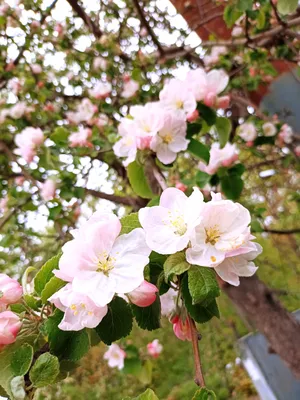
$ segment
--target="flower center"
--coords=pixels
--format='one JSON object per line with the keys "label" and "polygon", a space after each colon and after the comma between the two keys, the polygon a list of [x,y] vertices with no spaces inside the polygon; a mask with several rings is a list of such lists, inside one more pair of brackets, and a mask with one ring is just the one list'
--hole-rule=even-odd
{"label": "flower center", "polygon": [[115,258],[109,256],[105,254],[103,258],[102,257],[98,260],[97,267],[97,272],[101,272],[105,275],[108,276],[110,271],[114,268],[114,262],[116,261]]}
{"label": "flower center", "polygon": [[163,142],[167,144],[171,143],[173,140],[173,138],[171,134],[169,133],[167,134],[166,135],[162,137]]}
{"label": "flower center", "polygon": [[184,108],[183,107],[183,101],[179,99],[177,100],[176,100],[175,104],[178,109]]}
{"label": "flower center", "polygon": [[[70,308],[73,312],[74,316],[77,316],[80,311],[85,310],[86,310],[86,304],[84,303],[80,303],[79,305],[73,304],[70,306]],[[90,317],[91,315],[92,317],[93,313],[92,311],[88,311],[87,313]]]}
{"label": "flower center", "polygon": [[186,223],[181,215],[171,215],[171,213],[169,213],[170,215],[170,223],[174,231],[174,233],[180,236],[184,235],[186,233],[187,229]]}
{"label": "flower center", "polygon": [[205,243],[209,243],[213,245],[215,245],[218,241],[220,237],[220,232],[217,226],[215,224],[215,226],[205,229],[206,233],[206,239]]}

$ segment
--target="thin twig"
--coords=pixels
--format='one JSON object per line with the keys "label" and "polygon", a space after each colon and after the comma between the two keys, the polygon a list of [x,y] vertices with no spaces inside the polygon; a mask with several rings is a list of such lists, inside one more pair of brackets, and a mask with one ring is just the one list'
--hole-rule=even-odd
{"label": "thin twig", "polygon": [[199,343],[199,334],[196,327],[194,320],[188,315],[188,319],[190,332],[192,340],[192,344],[194,360],[195,374],[195,383],[200,387],[205,387],[205,382],[202,370],[201,360],[200,355],[198,341]]}
{"label": "thin twig", "polygon": [[271,229],[264,227],[264,232],[270,233],[273,234],[286,235],[295,234],[299,234],[300,232],[300,228],[296,228],[287,230]]}

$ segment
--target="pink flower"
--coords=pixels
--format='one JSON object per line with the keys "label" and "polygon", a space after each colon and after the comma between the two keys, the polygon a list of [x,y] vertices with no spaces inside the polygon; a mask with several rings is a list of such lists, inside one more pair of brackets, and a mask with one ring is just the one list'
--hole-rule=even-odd
{"label": "pink flower", "polygon": [[101,212],[100,211],[93,214],[91,218],[79,229],[72,231],[74,239],[65,244],[62,249],[63,253],[59,262],[59,270],[55,271],[56,276],[72,283],[74,291],[84,294],[92,298],[97,306],[103,306],[109,303],[117,292],[122,294],[131,292],[140,286],[144,280],[144,267],[148,264],[150,251],[146,244],[144,231],[140,228],[136,228],[129,233],[119,236],[121,225],[119,220],[114,214]]}
{"label": "pink flower", "polygon": [[101,70],[105,71],[107,68],[107,60],[105,58],[101,57],[95,57],[93,61],[93,69],[96,70],[100,69]]}
{"label": "pink flower", "polygon": [[251,141],[251,142],[255,140],[257,136],[257,132],[256,128],[254,124],[250,122],[248,122],[240,125],[237,129],[237,133],[245,142]]}
{"label": "pink flower", "polygon": [[89,90],[89,95],[97,99],[105,99],[110,93],[112,89],[112,85],[108,82],[103,82],[99,81],[95,86],[94,88]]}
{"label": "pink flower", "polygon": [[5,311],[0,313],[0,345],[7,345],[15,342],[22,325],[22,323],[19,318],[16,314],[10,311]]}
{"label": "pink flower", "polygon": [[277,130],[274,124],[270,122],[267,122],[262,125],[262,129],[265,136],[270,137],[275,136],[277,132]]}
{"label": "pink flower", "polygon": [[0,211],[1,213],[5,213],[6,212],[8,208],[7,209],[8,198],[7,194],[5,197],[0,199]]}
{"label": "pink flower", "polygon": [[44,142],[44,135],[40,128],[26,127],[21,133],[16,135],[15,142],[18,147],[15,153],[20,155],[24,158],[27,163],[30,163],[33,159],[36,153],[36,149]]}
{"label": "pink flower", "polygon": [[238,159],[238,155],[236,145],[228,142],[224,147],[225,148],[220,149],[220,144],[216,142],[212,144],[210,151],[210,158],[209,163],[210,164],[206,165],[202,162],[199,163],[199,169],[211,175],[215,174],[220,166],[224,166],[228,167],[234,163]]}
{"label": "pink flower", "polygon": [[93,302],[91,298],[84,294],[75,292],[72,287],[72,284],[68,284],[49,298],[49,301],[53,303],[59,309],[65,313],[62,320],[58,326],[61,330],[70,331],[78,331],[86,327],[89,328],[95,328],[102,320],[107,313],[107,306],[99,307]]}
{"label": "pink flower", "polygon": [[117,344],[113,343],[109,348],[104,354],[104,359],[108,361],[108,366],[112,368],[117,367],[121,371],[124,367],[124,360],[126,357],[126,352],[120,348]]}
{"label": "pink flower", "polygon": [[76,112],[70,111],[67,112],[66,115],[68,119],[71,123],[78,124],[81,122],[86,122],[90,120],[91,120],[94,115],[94,114],[98,109],[88,98],[84,98],[77,106]]}
{"label": "pink flower", "polygon": [[177,293],[174,289],[170,288],[167,292],[160,296],[161,306],[161,314],[168,317],[175,311],[176,307],[176,299],[178,295],[178,291]]}
{"label": "pink flower", "polygon": [[297,157],[300,157],[300,145],[298,145],[295,149],[295,153]]}
{"label": "pink flower", "polygon": [[64,26],[60,23],[56,23],[55,28],[54,26],[54,31],[57,32],[58,36],[60,36],[64,34],[64,30],[65,30]]}
{"label": "pink flower", "polygon": [[186,191],[188,187],[181,182],[177,181],[179,182],[176,182],[175,187],[183,192],[184,192]]}
{"label": "pink flower", "polygon": [[187,115],[186,120],[191,123],[195,121],[199,118],[199,114],[198,110],[196,110],[191,113]]}
{"label": "pink flower", "polygon": [[159,96],[161,104],[166,110],[175,112],[178,117],[185,117],[190,114],[194,112],[196,108],[196,103],[195,96],[184,82],[177,79],[171,79],[164,87]]}
{"label": "pink flower", "polygon": [[157,358],[162,351],[163,350],[163,346],[160,344],[158,339],[156,339],[151,342],[147,344],[147,350],[149,354],[150,355],[155,358]]}
{"label": "pink flower", "polygon": [[174,334],[178,337],[177,338],[183,341],[191,341],[192,339],[190,329],[190,324],[188,318],[184,320],[177,315],[170,320],[172,321]]}
{"label": "pink flower", "polygon": [[221,55],[224,55],[228,53],[228,51],[227,47],[223,46],[215,46],[211,49],[211,53],[208,55],[207,53],[204,57],[203,60],[206,66],[213,65],[211,64],[216,64],[219,60]]}
{"label": "pink flower", "polygon": [[147,307],[151,305],[156,299],[156,293],[158,292],[158,288],[154,285],[144,280],[141,285],[131,292],[127,294],[128,297],[131,302],[136,305],[140,307]]}
{"label": "pink flower", "polygon": [[121,95],[122,97],[127,99],[133,97],[135,94],[139,89],[139,83],[134,80],[130,79],[126,81],[125,81],[123,86],[123,90],[121,93]]}
{"label": "pink flower", "polygon": [[56,189],[56,185],[55,181],[51,179],[47,179],[43,184],[41,189],[40,194],[43,200],[46,201],[52,200],[54,198]]}
{"label": "pink flower", "polygon": [[2,305],[6,305],[13,304],[19,301],[22,296],[23,292],[22,286],[18,283],[18,281],[9,277],[8,275],[4,274],[0,274],[0,306]]}
{"label": "pink flower", "polygon": [[70,147],[93,147],[92,143],[88,140],[92,135],[92,130],[88,128],[79,127],[79,131],[77,132],[72,133],[69,137],[69,141]]}
{"label": "pink flower", "polygon": [[283,125],[282,126],[279,135],[279,142],[282,147],[285,144],[291,144],[293,140],[293,131],[291,127],[289,125],[285,124]]}
{"label": "pink flower", "polygon": [[[10,108],[9,112],[10,116],[14,119],[18,119],[28,112],[32,110],[30,107],[29,108],[25,102],[19,102],[14,105],[14,106]],[[25,129],[27,129],[26,127]]]}
{"label": "pink flower", "polygon": [[230,96],[226,95],[228,96],[222,96],[217,98],[216,103],[216,107],[218,108],[225,109],[229,107],[230,103]]}
{"label": "pink flower", "polygon": [[31,67],[32,72],[35,74],[40,74],[42,72],[42,68],[40,64],[32,64]]}
{"label": "pink flower", "polygon": [[232,34],[231,32],[232,37],[237,37],[242,36],[244,32],[242,27],[238,26],[235,26],[232,30]]}

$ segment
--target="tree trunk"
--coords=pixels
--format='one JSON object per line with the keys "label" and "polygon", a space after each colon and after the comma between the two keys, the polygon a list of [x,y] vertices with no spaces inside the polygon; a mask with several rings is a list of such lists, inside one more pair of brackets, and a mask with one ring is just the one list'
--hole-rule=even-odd
{"label": "tree trunk", "polygon": [[224,291],[250,322],[254,324],[259,331],[264,334],[268,341],[272,350],[282,359],[291,370],[297,378],[300,378],[300,325],[296,320],[281,304],[274,294],[274,292],[255,276],[248,278],[242,278],[240,286],[236,287],[226,284],[221,286]]}

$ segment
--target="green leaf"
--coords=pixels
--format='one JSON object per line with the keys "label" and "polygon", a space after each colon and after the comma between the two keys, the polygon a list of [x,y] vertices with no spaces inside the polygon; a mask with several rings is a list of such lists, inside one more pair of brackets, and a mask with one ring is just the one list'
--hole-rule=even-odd
{"label": "green leaf", "polygon": [[141,227],[138,216],[138,213],[131,213],[131,214],[124,217],[120,219],[121,224],[122,226],[120,234],[125,234],[130,233],[133,229]]}
{"label": "green leaf", "polygon": [[53,276],[45,286],[41,294],[41,299],[43,304],[45,304],[50,297],[60,289],[64,286],[65,286],[66,282],[64,281],[63,281],[55,276]]}
{"label": "green leaf", "polygon": [[202,171],[198,171],[195,179],[197,184],[200,188],[204,188],[206,184],[210,181],[211,175],[208,174]]}
{"label": "green leaf", "polygon": [[220,296],[220,290],[216,279],[214,270],[208,267],[192,266],[188,272],[188,285],[189,289],[192,299],[192,304],[201,304],[202,306],[206,306],[216,297]]}
{"label": "green leaf", "polygon": [[242,191],[244,186],[243,180],[238,176],[236,175],[232,175],[230,176],[225,176],[221,178],[221,187],[222,191],[228,199],[237,200],[241,194]]}
{"label": "green leaf", "polygon": [[231,5],[229,5],[225,7],[224,13],[223,17],[226,24],[228,28],[231,28],[240,17],[242,16],[243,12],[237,10],[235,4]]}
{"label": "green leaf", "polygon": [[[143,385],[147,385],[151,383],[152,379],[152,375],[153,365],[151,361],[150,360],[146,360],[142,367],[138,376],[138,378]],[[154,393],[149,389],[147,390],[151,392],[149,393],[145,393],[143,394],[147,396],[151,396],[149,397],[141,398],[140,396],[144,396],[142,395],[140,395],[138,398],[139,400],[144,399],[156,400],[157,398]],[[153,396],[154,395],[155,397],[150,397]]]}
{"label": "green leaf", "polygon": [[240,164],[237,164],[232,167],[228,170],[228,173],[231,175],[236,175],[241,176],[245,171],[245,166],[243,164],[239,163]]}
{"label": "green leaf", "polygon": [[278,0],[277,5],[278,12],[284,15],[286,15],[292,13],[297,9],[298,5],[298,0]]}
{"label": "green leaf", "polygon": [[145,330],[147,330],[151,331],[160,328],[160,323],[161,311],[160,300],[159,296],[157,296],[155,302],[150,305],[151,306],[145,307],[139,307],[133,304],[131,304],[131,308],[134,316],[139,327]]}
{"label": "green leaf", "polygon": [[31,382],[32,382],[33,386],[38,388],[46,386],[54,382],[59,373],[59,363],[58,358],[54,356],[49,353],[44,353],[38,358],[33,366],[30,371],[29,376]]}
{"label": "green leaf", "polygon": [[194,135],[199,134],[202,128],[202,124],[195,122],[197,123],[191,123],[187,125],[187,132],[186,137],[187,139],[191,139]]}
{"label": "green leaf", "polygon": [[225,146],[229,139],[232,128],[232,126],[231,122],[228,118],[222,117],[217,117],[215,126],[218,134],[220,145],[221,149],[222,148]]}
{"label": "green leaf", "polygon": [[209,126],[211,126],[215,124],[216,120],[216,112],[211,108],[202,103],[198,103],[197,108],[198,112],[199,110],[200,117],[202,117],[206,122]]}
{"label": "green leaf", "polygon": [[253,6],[253,0],[238,0],[237,4],[236,5],[237,10],[243,12],[248,11],[246,10],[251,10]]}
{"label": "green leaf", "polygon": [[108,312],[99,325],[95,329],[101,339],[105,344],[109,345],[113,342],[129,335],[132,329],[133,322],[133,318],[132,313],[130,307],[126,302],[126,301],[119,297],[115,297],[108,306]]}
{"label": "green leaf", "polygon": [[217,304],[215,299],[210,302],[207,306],[203,306],[198,304],[193,304],[191,295],[189,291],[188,282],[188,277],[189,276],[185,275],[182,281],[182,295],[186,308],[188,312],[195,321],[199,323],[203,323],[207,322],[215,316],[215,317],[219,318],[219,312]]}
{"label": "green leaf", "polygon": [[14,352],[12,356],[11,363],[11,368],[15,376],[21,376],[25,375],[28,371],[31,365],[33,358],[34,351],[32,346],[26,343],[25,343]]}
{"label": "green leaf", "polygon": [[167,281],[170,276],[170,275],[174,274],[176,275],[180,275],[186,271],[190,268],[190,264],[186,261],[186,257],[184,252],[180,252],[171,255],[168,257],[164,264],[164,268],[165,280]]}
{"label": "green leaf", "polygon": [[192,400],[217,400],[217,398],[214,392],[213,391],[206,388],[202,388],[198,390],[197,391],[193,397]]}
{"label": "green leaf", "polygon": [[61,254],[59,254],[53,257],[45,263],[36,275],[34,281],[34,287],[37,294],[41,295],[42,292],[44,288],[48,281],[52,278],[54,269],[58,269],[59,265],[59,261]]}
{"label": "green leaf", "polygon": [[41,301],[36,299],[34,296],[28,294],[24,294],[23,297],[24,300],[27,305],[32,309],[38,311],[41,306]]}
{"label": "green leaf", "polygon": [[126,357],[124,361],[124,365],[123,372],[126,374],[130,374],[137,375],[140,373],[142,366],[142,364],[140,358],[136,357],[137,358],[128,358],[127,355],[127,350],[126,353]]}
{"label": "green leaf", "polygon": [[263,8],[260,7],[258,15],[256,21],[256,25],[259,30],[260,30],[264,29],[266,22],[266,14]]}
{"label": "green leaf", "polygon": [[154,195],[148,183],[143,166],[140,165],[135,161],[130,164],[129,164],[127,168],[127,172],[128,178],[134,192],[139,196],[143,198],[150,199],[154,197]]}
{"label": "green leaf", "polygon": [[160,196],[155,196],[154,198],[150,200],[146,206],[147,207],[149,207],[158,206],[160,201]]}
{"label": "green leaf", "polygon": [[128,398],[130,397],[123,398],[123,400],[159,400],[157,396],[155,394],[151,389],[147,389],[145,392],[137,397],[133,398]]}
{"label": "green leaf", "polygon": [[191,139],[189,144],[187,150],[195,156],[203,160],[207,163],[209,162],[209,160],[210,154],[208,149],[205,145],[194,139]]}
{"label": "green leaf", "polygon": [[67,143],[69,134],[68,130],[63,127],[56,127],[54,131],[50,136],[50,139],[57,144],[62,144]]}
{"label": "green leaf", "polygon": [[54,314],[45,322],[44,327],[46,332],[48,336],[48,340],[50,348],[50,352],[54,354],[61,359],[73,361],[78,361],[86,354],[90,347],[89,338],[86,330],[82,330],[77,332],[73,331],[63,331],[58,328],[58,326],[61,321],[63,317],[63,313],[59,310],[56,310]]}

